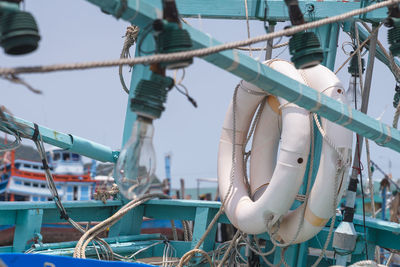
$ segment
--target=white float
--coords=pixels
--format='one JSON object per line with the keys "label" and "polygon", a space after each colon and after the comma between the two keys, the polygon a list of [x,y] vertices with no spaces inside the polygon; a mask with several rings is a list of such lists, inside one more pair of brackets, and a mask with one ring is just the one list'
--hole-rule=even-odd
{"label": "white float", "polygon": [[[323,140],[320,162],[317,175],[307,203],[305,215],[303,219],[303,206],[289,212],[302,183],[310,151],[311,131],[311,115],[309,111],[278,97],[268,96],[259,88],[245,81],[240,82],[236,97],[229,107],[224,123],[219,146],[218,165],[218,180],[221,199],[231,192],[225,204],[225,212],[232,224],[245,233],[254,234],[262,233],[267,231],[267,221],[271,226],[279,220],[279,229],[277,233],[281,241],[297,243],[307,240],[319,232],[333,214],[333,206],[335,177],[339,177],[337,193],[337,199],[340,199],[347,180],[348,169],[344,168],[338,175],[337,170],[339,155],[337,151],[341,152],[344,161],[348,161],[351,152],[352,138],[352,133],[344,128],[321,118],[321,124],[335,148]],[[266,63],[270,67],[339,101],[346,102],[343,88],[337,77],[328,69],[320,65],[304,70],[298,70],[289,62],[281,60],[273,60]],[[266,96],[267,100],[256,127],[253,138],[250,165],[250,193],[245,183],[243,160],[243,149],[252,119],[259,104]],[[235,106],[235,148],[236,160],[232,166],[233,140],[233,130],[234,104]],[[301,219],[304,220],[302,229],[295,240],[294,239]]]}

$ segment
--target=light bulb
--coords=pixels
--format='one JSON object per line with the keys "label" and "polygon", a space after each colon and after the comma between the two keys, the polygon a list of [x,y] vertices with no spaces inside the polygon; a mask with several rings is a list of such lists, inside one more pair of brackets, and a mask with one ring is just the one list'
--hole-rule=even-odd
{"label": "light bulb", "polygon": [[348,101],[352,108],[359,110],[361,109],[362,99],[360,87],[357,77],[352,75],[349,83],[349,87],[347,91],[346,92],[346,96]]}
{"label": "light bulb", "polygon": [[154,130],[151,119],[150,119],[139,116],[138,117],[133,126],[132,133],[130,138],[121,151],[117,162],[116,171],[116,183],[118,184],[120,192],[128,199],[134,199],[146,193],[149,189],[155,176],[156,162],[155,150],[152,142]]}

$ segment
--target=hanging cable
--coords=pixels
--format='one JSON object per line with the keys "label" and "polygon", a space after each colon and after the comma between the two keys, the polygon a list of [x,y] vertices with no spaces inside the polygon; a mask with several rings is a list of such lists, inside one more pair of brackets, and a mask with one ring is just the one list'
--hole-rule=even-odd
{"label": "hanging cable", "polygon": [[26,87],[27,89],[36,94],[42,94],[42,91],[34,88],[28,83],[22,79],[17,76],[18,75],[11,74],[9,75],[0,76],[0,77],[13,83],[22,85]]}
{"label": "hanging cable", "polygon": [[[248,0],[244,0],[245,6],[245,13],[246,19],[247,35],[247,36],[249,40],[251,36],[250,33],[250,27],[249,23],[248,8]],[[249,54],[251,58],[252,56],[252,49],[250,44],[249,46]]]}
{"label": "hanging cable", "polygon": [[174,88],[180,93],[185,96],[186,96],[187,100],[196,108],[198,107],[197,103],[195,99],[189,95],[189,92],[186,86],[183,85],[182,82],[184,80],[185,74],[185,69],[182,69],[182,75],[179,81],[177,81],[177,74],[178,70],[175,70],[174,75]]}

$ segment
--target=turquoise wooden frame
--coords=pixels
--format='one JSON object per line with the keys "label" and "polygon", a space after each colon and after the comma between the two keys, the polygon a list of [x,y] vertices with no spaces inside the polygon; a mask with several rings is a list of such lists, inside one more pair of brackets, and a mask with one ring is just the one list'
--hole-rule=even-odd
{"label": "turquoise wooden frame", "polygon": [[[188,242],[180,241],[171,241],[172,246],[177,250],[177,257],[181,256],[195,245],[220,207],[220,203],[211,201],[181,200],[152,200],[136,208],[133,212],[140,216],[131,217],[132,234],[110,233],[106,240],[111,244],[117,253],[129,255],[143,247],[163,239],[158,235],[140,235],[140,226],[142,222],[143,216],[156,219],[177,220],[185,220],[194,221],[193,240]],[[12,246],[0,247],[0,253],[22,252],[31,247],[40,234],[41,224],[63,222],[54,203],[39,202],[35,203],[23,202],[16,202],[10,203],[0,202],[0,225],[6,225],[15,226],[14,242]],[[393,223],[370,218],[366,220],[367,234],[365,238],[362,227],[363,223],[361,216],[355,216],[354,224],[359,236],[355,250],[352,255],[352,262],[363,259],[365,255],[364,246],[364,239],[368,240],[369,249],[372,254],[376,245],[387,248],[400,250],[400,224]],[[96,201],[65,202],[64,205],[69,215],[78,222],[99,221],[106,219],[122,206],[122,201],[115,200],[104,203]],[[303,244],[291,247],[286,254],[286,260],[290,266],[309,266],[316,258],[312,256],[307,257],[307,248],[320,248],[328,233],[328,228],[324,228],[316,237]],[[62,243],[46,244],[36,243],[35,249],[45,254],[71,256],[76,242],[64,242]],[[216,248],[215,236],[216,228],[215,226],[202,246],[204,250],[208,251]],[[163,245],[159,245],[152,249],[139,257],[150,257],[162,255]],[[280,259],[280,250],[270,256],[269,260],[278,263]],[[333,263],[331,259],[321,261],[321,266],[328,266]],[[224,214],[217,221],[223,223],[230,223]],[[93,249],[88,249],[88,256],[96,257]],[[341,216],[337,216],[336,226],[341,222]],[[259,237],[268,240],[268,236],[264,234]],[[332,250],[331,244],[327,250]],[[118,246],[112,245],[117,242]]]}
{"label": "turquoise wooden frame", "polygon": [[[267,92],[284,98],[316,113],[384,146],[400,152],[400,136],[399,131],[328,97],[279,73],[235,50],[229,50],[204,57],[203,59],[241,78],[251,82]],[[152,200],[128,213],[122,220],[111,228],[109,234],[109,242],[113,243],[118,237],[125,242],[131,241],[127,247],[117,251],[123,253],[132,252],[161,237],[153,236],[139,235],[143,216],[159,219],[190,220],[195,222],[192,242],[172,241],[180,256],[195,245],[219,208],[220,203],[214,202],[171,200]],[[14,244],[9,247],[0,247],[0,252],[22,252],[31,245],[31,241],[40,234],[41,225],[45,223],[62,222],[54,203],[0,203],[0,225],[15,225]],[[368,239],[370,255],[376,245],[393,249],[400,249],[400,225],[373,219],[367,219],[367,237],[362,230],[362,219],[356,216],[354,221],[358,235],[357,245],[352,258],[353,262],[364,258],[364,242]],[[160,0],[135,0],[127,1],[126,9],[120,0],[87,0],[113,16],[120,14],[122,18],[143,28],[154,20],[160,12]],[[183,17],[193,17],[199,14],[204,18],[245,19],[243,0],[177,0],[178,9]],[[45,142],[103,161],[116,162],[119,153],[103,146],[71,135],[62,134],[50,129],[39,126]],[[114,213],[127,200],[115,200],[104,204],[98,201],[76,202],[66,202],[65,206],[72,218],[77,221],[102,220]],[[337,10],[344,12],[358,8],[368,2],[306,1],[300,0],[300,7],[305,12],[313,12],[315,20],[337,14]],[[291,246],[285,256],[288,264],[292,266],[307,266],[313,261],[313,256],[307,256],[309,248],[320,248],[327,235],[328,229],[324,228],[316,237],[300,245]],[[288,20],[284,2],[276,0],[270,1],[248,0],[250,19],[264,20],[264,6],[268,4],[268,21],[281,21]],[[340,24],[324,25],[319,30],[325,55],[324,65],[333,70],[336,55],[337,35]],[[195,49],[218,45],[219,41],[187,25],[183,25],[190,33]],[[130,99],[139,80],[150,76],[149,66],[139,65],[133,70],[130,94]],[[124,144],[129,137],[132,125],[136,118],[135,114],[131,112],[128,100],[123,140]],[[355,19],[378,22],[386,18],[386,9],[380,9]],[[35,245],[45,253],[56,253],[44,249],[72,248],[74,243]],[[215,248],[216,244],[214,240],[216,229],[215,226],[201,248],[207,251]],[[162,252],[162,246],[158,245],[145,256],[159,256]],[[281,251],[277,250],[269,259],[275,263],[279,262]],[[376,57],[387,65],[388,61],[378,47]],[[150,37],[143,41],[143,48],[154,46]],[[368,34],[364,31],[360,31],[361,40],[367,38]],[[32,128],[32,123],[17,118],[18,122],[24,123]],[[230,223],[224,215],[218,221],[222,223]],[[70,255],[71,250],[62,252]],[[337,225],[342,220],[338,216]],[[320,266],[332,263],[327,261]],[[268,235],[261,236],[268,240]],[[328,250],[333,250],[329,244]],[[320,157],[317,150],[316,157]]]}

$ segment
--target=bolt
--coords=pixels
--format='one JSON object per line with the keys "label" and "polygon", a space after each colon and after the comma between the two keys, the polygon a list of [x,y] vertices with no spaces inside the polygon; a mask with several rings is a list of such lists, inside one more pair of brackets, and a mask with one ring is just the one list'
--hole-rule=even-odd
{"label": "bolt", "polygon": [[313,4],[306,4],[306,8],[307,12],[311,13],[314,12],[315,8]]}

